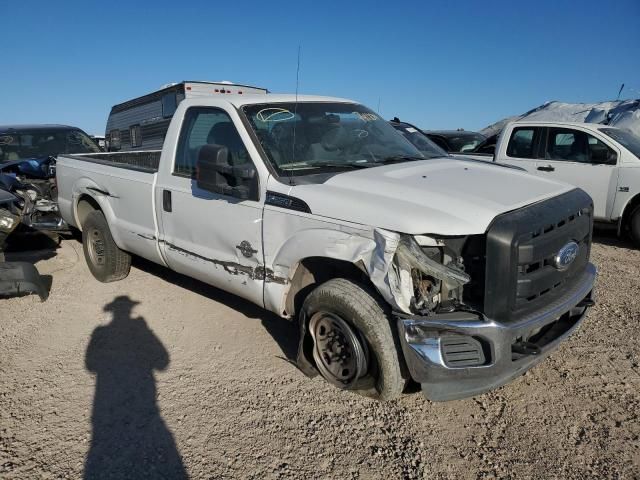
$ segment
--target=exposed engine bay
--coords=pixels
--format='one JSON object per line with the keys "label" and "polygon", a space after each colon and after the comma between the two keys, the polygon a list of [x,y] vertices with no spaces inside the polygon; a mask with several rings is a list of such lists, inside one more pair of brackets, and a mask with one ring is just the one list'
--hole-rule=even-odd
{"label": "exposed engine bay", "polygon": [[407,235],[402,235],[396,253],[394,264],[400,270],[400,275],[408,279],[413,287],[413,294],[410,305],[413,312],[424,315],[434,311],[452,311],[462,300],[462,287],[470,281],[470,277],[465,271],[459,254],[441,240],[424,236],[414,237]]}

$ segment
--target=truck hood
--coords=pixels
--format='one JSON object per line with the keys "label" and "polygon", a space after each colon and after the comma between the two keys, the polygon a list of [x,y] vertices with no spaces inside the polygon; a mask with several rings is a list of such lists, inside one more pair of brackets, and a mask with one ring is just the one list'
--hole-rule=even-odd
{"label": "truck hood", "polygon": [[521,171],[487,163],[442,158],[388,165],[336,174],[322,183],[296,185],[291,187],[280,184],[277,190],[305,201],[313,214],[340,220],[411,234],[465,235],[483,233],[497,215],[558,195],[575,188],[567,184],[541,178]]}

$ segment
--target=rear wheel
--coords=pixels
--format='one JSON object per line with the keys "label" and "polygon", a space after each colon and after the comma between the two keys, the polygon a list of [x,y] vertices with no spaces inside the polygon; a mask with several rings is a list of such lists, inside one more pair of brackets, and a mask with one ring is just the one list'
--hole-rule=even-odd
{"label": "rear wheel", "polygon": [[87,216],[82,226],[82,236],[83,248],[86,261],[91,272],[96,279],[102,282],[111,282],[123,279],[129,274],[131,262],[131,256],[117,247],[110,232],[108,224],[102,212],[98,211],[92,211]]}
{"label": "rear wheel", "polygon": [[637,247],[640,247],[640,205],[631,213],[629,220],[629,227],[631,236],[633,241]]}
{"label": "rear wheel", "polygon": [[308,295],[303,304],[304,319],[308,319],[308,331],[313,341],[313,359],[320,374],[330,383],[342,389],[349,389],[366,396],[380,400],[389,400],[400,396],[407,382],[406,368],[400,355],[400,348],[384,303],[368,288],[346,279],[333,279],[319,286]]}

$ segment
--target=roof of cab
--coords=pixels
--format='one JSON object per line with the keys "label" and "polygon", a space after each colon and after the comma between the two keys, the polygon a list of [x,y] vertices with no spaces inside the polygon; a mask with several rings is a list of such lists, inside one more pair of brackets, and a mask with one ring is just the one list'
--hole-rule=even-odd
{"label": "roof of cab", "polygon": [[584,122],[575,122],[555,121],[551,121],[533,120],[531,121],[524,119],[512,122],[512,123],[519,125],[530,125],[534,126],[539,125],[543,126],[546,125],[552,125],[572,127],[582,127],[590,129],[609,128],[621,129],[619,127],[612,125],[607,125],[598,123]]}
{"label": "roof of cab", "polygon": [[227,101],[236,107],[240,107],[245,105],[274,103],[315,102],[348,103],[358,103],[352,100],[342,98],[322,96],[310,95],[280,94],[227,94],[223,96],[207,97],[199,97],[182,100],[189,106],[207,105],[210,101],[213,104],[222,100]]}

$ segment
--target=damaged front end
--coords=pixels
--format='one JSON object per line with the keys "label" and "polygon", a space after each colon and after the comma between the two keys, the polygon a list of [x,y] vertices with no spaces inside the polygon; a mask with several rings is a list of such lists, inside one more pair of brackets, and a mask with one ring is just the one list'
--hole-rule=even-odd
{"label": "damaged front end", "polygon": [[394,296],[399,304],[409,307],[410,312],[422,315],[427,315],[433,312],[452,311],[462,303],[463,286],[470,282],[471,278],[465,271],[459,252],[455,251],[446,244],[444,240],[425,236],[419,236],[401,235],[398,244],[392,268],[396,276]]}
{"label": "damaged front end", "polygon": [[[405,361],[413,380],[421,384],[423,392],[429,399],[441,401],[468,397],[499,387],[536,365],[579,327],[588,310],[594,303],[592,293],[597,271],[589,261],[593,220],[593,209],[590,198],[580,190],[574,190],[557,197],[497,216],[484,234],[461,237],[412,236],[377,230],[380,245],[378,271],[384,262],[387,266],[385,276],[372,274],[372,280],[380,292],[392,306]],[[557,258],[570,247],[572,254],[565,264],[559,265]]]}
{"label": "damaged front end", "polygon": [[60,216],[57,200],[57,188],[55,178],[55,157],[41,159],[6,163],[0,166],[0,189],[4,190],[17,196],[21,205],[21,223],[28,229],[61,233],[69,231],[69,227]]}
{"label": "damaged front end", "polygon": [[481,241],[481,236],[459,237],[443,237],[420,235],[414,236],[376,229],[374,234],[377,247],[371,257],[368,268],[372,282],[397,313],[408,315],[429,315],[462,309],[467,310],[476,306],[467,305],[468,297],[467,293],[477,289],[476,280],[472,281],[474,258],[469,246]]}

